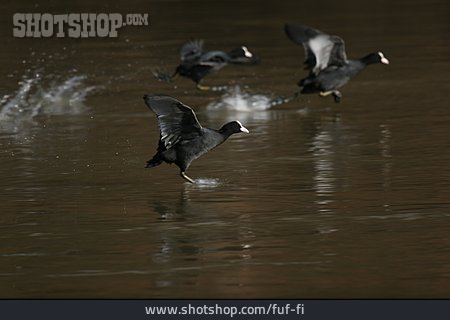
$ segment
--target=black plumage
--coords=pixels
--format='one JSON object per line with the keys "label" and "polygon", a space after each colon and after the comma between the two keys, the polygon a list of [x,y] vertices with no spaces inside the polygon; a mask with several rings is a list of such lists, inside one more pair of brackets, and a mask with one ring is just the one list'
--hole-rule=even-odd
{"label": "black plumage", "polygon": [[208,75],[221,69],[228,64],[254,64],[258,62],[258,58],[251,53],[245,46],[238,47],[228,52],[220,51],[205,51],[202,40],[192,40],[183,45],[180,50],[180,63],[177,67],[173,75],[168,77],[157,73],[156,76],[160,79],[166,79],[171,80],[177,75],[186,77],[194,81],[199,89],[204,90],[209,90],[210,87],[201,85],[202,80]]}
{"label": "black plumage", "polygon": [[369,54],[361,59],[351,60],[347,59],[345,48],[344,40],[338,36],[334,35],[329,35],[317,29],[308,26],[300,25],[300,26],[286,24],[285,29],[286,34],[293,42],[303,45],[305,52],[305,69],[310,70],[309,76],[299,81],[298,85],[302,88],[301,93],[315,93],[319,92],[321,96],[333,95],[335,102],[339,102],[342,96],[338,89],[345,85],[348,81],[359,73],[369,64],[378,63],[388,64],[389,62],[384,56],[382,52],[377,52]]}
{"label": "black plumage", "polygon": [[179,101],[167,95],[145,95],[144,100],[147,106],[156,114],[160,130],[160,137],[157,152],[152,159],[147,162],[147,168],[157,166],[164,162],[171,164],[174,163],[180,168],[180,175],[189,182],[194,183],[195,181],[187,176],[185,172],[189,167],[192,161],[219,145],[229,138],[232,134],[242,132],[248,133],[249,131],[238,121],[233,121],[224,125],[218,130],[202,127],[198,121],[193,110]]}

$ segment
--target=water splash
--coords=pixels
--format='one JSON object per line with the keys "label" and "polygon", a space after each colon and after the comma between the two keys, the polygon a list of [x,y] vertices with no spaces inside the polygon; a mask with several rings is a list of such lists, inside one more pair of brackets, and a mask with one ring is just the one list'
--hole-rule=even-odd
{"label": "water splash", "polygon": [[188,184],[189,187],[198,188],[213,188],[222,185],[222,183],[219,179],[211,178],[198,178],[196,179],[195,180],[195,184]]}
{"label": "water splash", "polygon": [[18,82],[19,86],[16,92],[10,95],[4,95],[0,100],[0,130],[11,132],[18,132],[24,124],[32,122],[38,115],[73,115],[82,113],[85,109],[84,101],[86,97],[96,87],[92,86],[85,86],[83,82],[87,77],[83,75],[77,75],[62,79],[53,75],[45,75],[40,71],[35,71],[30,74],[25,76]]}
{"label": "water splash", "polygon": [[222,96],[221,100],[210,103],[207,107],[208,110],[223,110],[247,112],[262,111],[269,110],[272,106],[272,99],[269,97],[264,95],[258,94],[253,95],[243,91],[239,86],[233,87]]}

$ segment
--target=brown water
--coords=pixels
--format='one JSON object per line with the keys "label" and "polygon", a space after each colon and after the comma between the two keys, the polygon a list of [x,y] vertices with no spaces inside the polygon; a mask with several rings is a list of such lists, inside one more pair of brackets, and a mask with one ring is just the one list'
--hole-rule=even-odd
{"label": "brown water", "polygon": [[[93,297],[122,298],[229,298],[450,297],[450,139],[449,84],[450,58],[448,1],[387,1],[362,3],[358,1],[287,1],[247,1],[231,2],[189,1],[151,2],[131,0],[122,5],[90,4],[87,0],[67,7],[57,3],[2,4],[1,27],[1,87],[0,158],[0,298],[89,298]],[[392,64],[371,66],[342,90],[344,96],[341,104],[312,95],[270,110],[242,110],[251,100],[292,93],[302,75],[302,49],[289,41],[281,31],[285,21],[308,24],[344,37],[349,57],[357,57],[381,49]],[[167,93],[194,107],[203,125],[217,128],[230,119],[240,119],[252,134],[234,136],[219,148],[194,162],[188,174],[204,183],[195,186],[182,181],[175,166],[166,165],[150,170],[143,169],[146,161],[154,154],[158,136],[156,120],[142,102],[143,93]],[[18,39],[12,37],[12,15],[16,12],[92,12],[149,13],[149,26],[131,26],[120,29],[118,39]],[[173,85],[157,82],[149,71],[156,66],[170,70],[178,63],[177,47],[191,37],[203,38],[211,49],[229,49],[244,43],[263,59],[259,66],[230,66],[206,80],[210,84],[239,84],[231,96],[198,92],[190,81],[182,78]],[[241,111],[213,107],[226,100],[238,106]]]}

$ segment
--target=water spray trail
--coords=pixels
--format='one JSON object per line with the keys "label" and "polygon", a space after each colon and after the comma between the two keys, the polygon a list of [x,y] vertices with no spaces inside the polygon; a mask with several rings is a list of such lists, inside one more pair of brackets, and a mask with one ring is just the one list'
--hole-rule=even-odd
{"label": "water spray trail", "polygon": [[51,74],[44,79],[43,74],[40,70],[34,72],[30,75],[25,75],[19,83],[18,89],[12,94],[3,96],[0,100],[0,130],[16,132],[26,123],[33,122],[34,118],[40,115],[73,115],[82,113],[85,109],[84,101],[86,97],[96,87],[92,86],[87,86],[83,83],[87,76],[79,75],[72,76],[66,79],[62,79]]}

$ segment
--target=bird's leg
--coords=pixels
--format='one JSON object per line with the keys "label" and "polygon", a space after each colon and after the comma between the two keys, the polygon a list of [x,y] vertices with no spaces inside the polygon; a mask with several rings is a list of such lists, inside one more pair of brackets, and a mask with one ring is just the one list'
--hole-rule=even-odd
{"label": "bird's leg", "polygon": [[211,89],[211,87],[209,86],[204,86],[198,83],[197,86],[196,84],[197,89],[204,91],[207,91]]}
{"label": "bird's leg", "polygon": [[320,91],[319,95],[323,97],[325,97],[331,94],[333,94],[333,91]]}
{"label": "bird's leg", "polygon": [[342,95],[338,90],[334,90],[332,93],[332,94],[334,98],[335,103],[339,103],[341,101]]}
{"label": "bird's leg", "polygon": [[186,174],[184,171],[180,171],[180,176],[189,182],[195,184],[195,180],[194,180],[188,176]]}
{"label": "bird's leg", "polygon": [[325,97],[329,95],[333,95],[334,99],[336,103],[339,103],[342,97],[342,94],[337,90],[334,90],[330,91],[322,91],[318,94],[320,94],[320,96]]}

